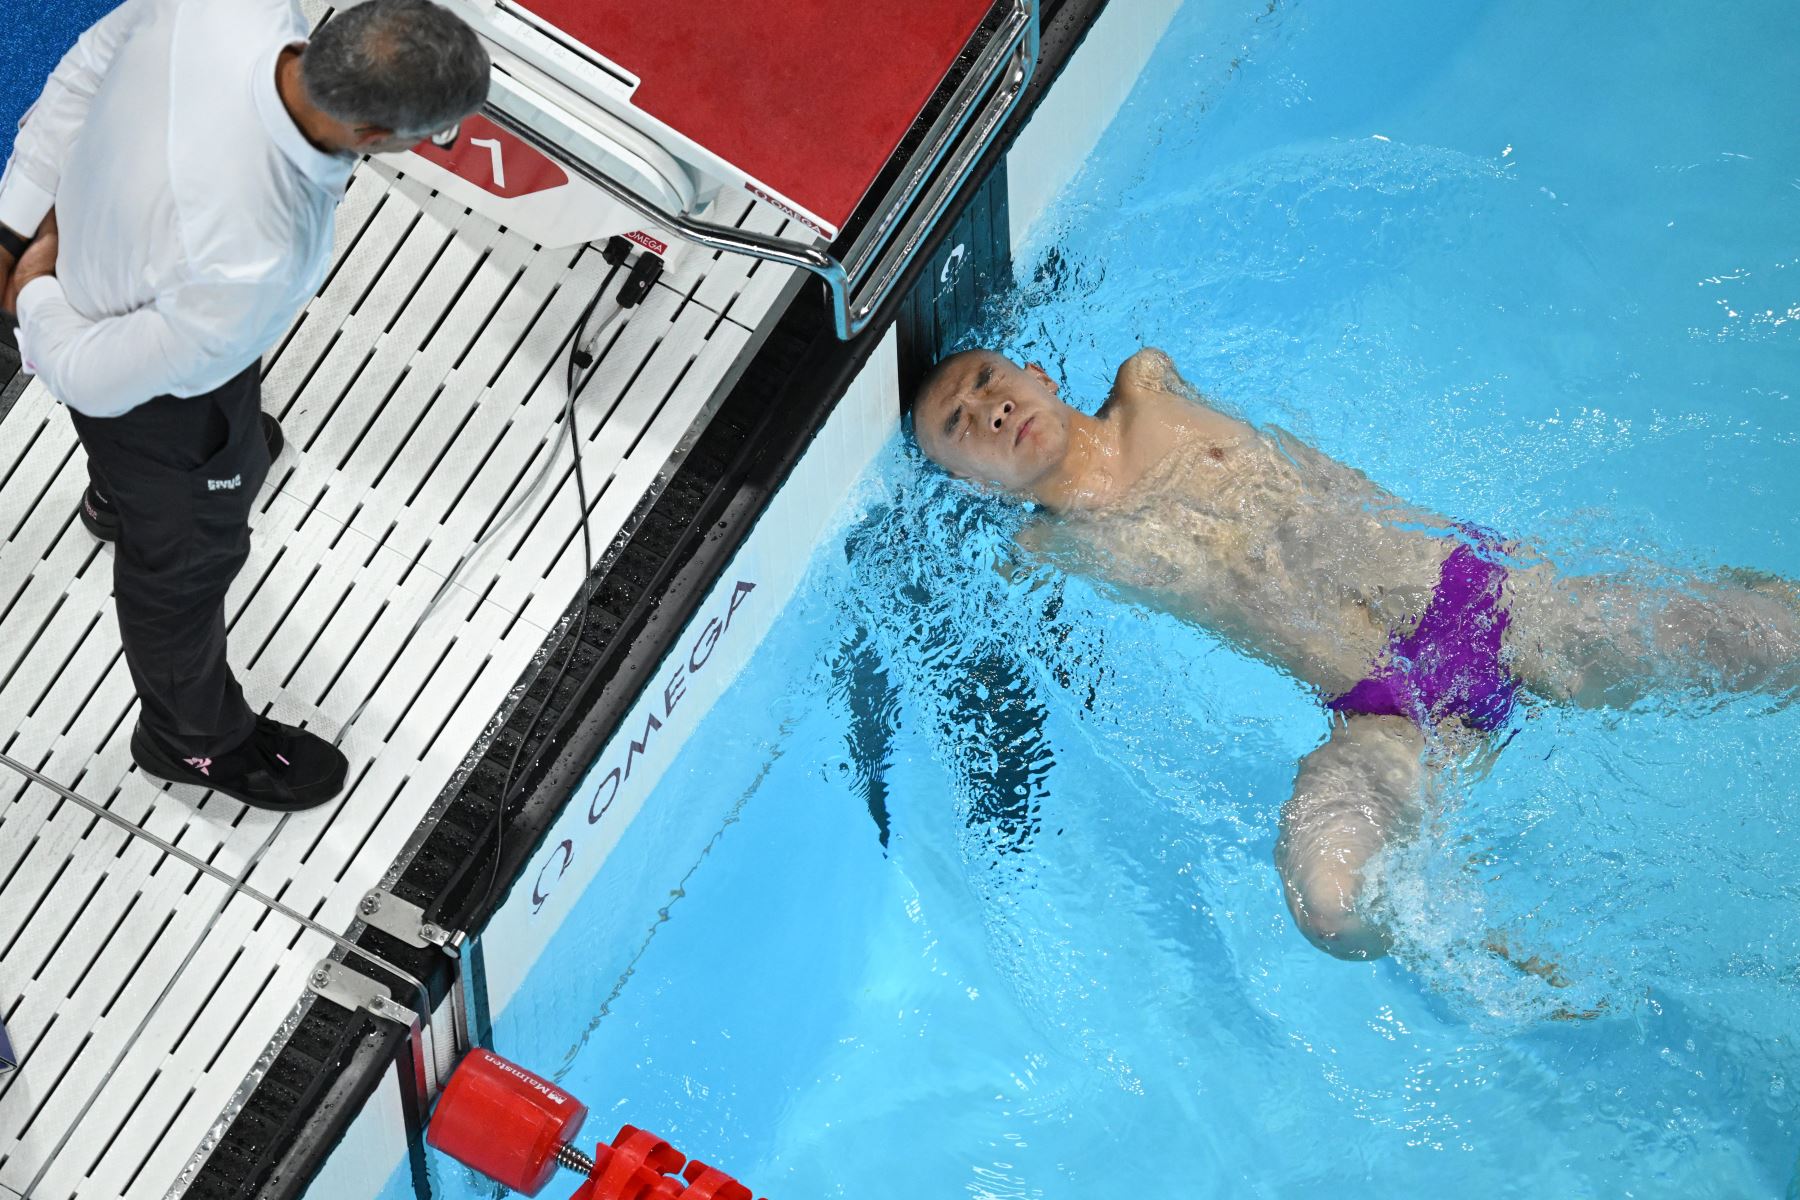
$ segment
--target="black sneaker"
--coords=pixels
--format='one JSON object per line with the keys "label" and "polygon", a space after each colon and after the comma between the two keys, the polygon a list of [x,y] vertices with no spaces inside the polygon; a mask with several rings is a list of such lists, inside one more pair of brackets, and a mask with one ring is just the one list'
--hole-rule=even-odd
{"label": "black sneaker", "polygon": [[[91,482],[83,494],[79,512],[80,520],[93,536],[103,541],[112,542],[117,540],[119,523],[117,509]],[[284,436],[276,417],[264,411],[261,415],[262,432],[269,450],[271,462],[278,458],[285,445]]]}
{"label": "black sneaker", "polygon": [[279,457],[285,445],[284,434],[276,417],[266,411],[260,413],[262,430],[265,442],[268,447],[271,463]]}
{"label": "black sneaker", "polygon": [[308,731],[259,716],[254,732],[243,745],[216,757],[184,757],[168,749],[139,723],[133,731],[130,746],[133,759],[142,771],[158,779],[216,790],[252,807],[277,811],[298,811],[322,805],[337,796],[344,788],[349,764],[338,748]]}
{"label": "black sneaker", "polygon": [[117,510],[91,482],[83,494],[79,510],[80,519],[92,535],[105,542],[117,541],[119,524]]}

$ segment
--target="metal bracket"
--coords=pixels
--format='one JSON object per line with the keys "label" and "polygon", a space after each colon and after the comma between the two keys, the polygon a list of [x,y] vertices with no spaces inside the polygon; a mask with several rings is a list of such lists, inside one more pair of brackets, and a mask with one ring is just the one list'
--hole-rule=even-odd
{"label": "metal bracket", "polygon": [[457,936],[424,919],[425,914],[422,908],[385,890],[375,889],[366,894],[359,903],[358,914],[365,923],[416,948],[423,948],[434,945],[446,949],[451,947]]}
{"label": "metal bracket", "polygon": [[366,1010],[376,1017],[393,1021],[410,1029],[419,1023],[419,1014],[393,1000],[384,986],[335,960],[325,958],[317,964],[308,979],[309,990],[349,1011]]}

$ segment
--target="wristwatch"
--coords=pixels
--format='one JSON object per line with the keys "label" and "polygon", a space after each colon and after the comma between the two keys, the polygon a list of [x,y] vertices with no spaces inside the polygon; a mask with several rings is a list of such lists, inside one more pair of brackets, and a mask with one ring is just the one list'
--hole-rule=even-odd
{"label": "wristwatch", "polygon": [[0,224],[0,247],[13,257],[15,261],[21,258],[30,244],[31,239],[20,234],[4,224]]}

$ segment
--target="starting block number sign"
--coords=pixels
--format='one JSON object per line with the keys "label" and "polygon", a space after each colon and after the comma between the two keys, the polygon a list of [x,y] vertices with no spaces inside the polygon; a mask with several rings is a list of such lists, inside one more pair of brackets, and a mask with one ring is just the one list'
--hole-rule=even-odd
{"label": "starting block number sign", "polygon": [[[665,235],[642,223],[640,215],[576,174],[571,168],[482,115],[464,120],[453,143],[446,148],[428,140],[391,157],[392,167],[526,239],[551,249],[578,246],[642,228],[632,239],[660,254],[666,250]],[[646,175],[636,180],[638,185],[653,192],[659,183],[676,209],[682,201],[665,179]],[[631,169],[630,155],[619,160],[621,169]]]}
{"label": "starting block number sign", "polygon": [[426,141],[411,152],[495,196],[511,199],[564,187],[571,179],[563,167],[479,114],[463,121],[457,141],[447,149]]}

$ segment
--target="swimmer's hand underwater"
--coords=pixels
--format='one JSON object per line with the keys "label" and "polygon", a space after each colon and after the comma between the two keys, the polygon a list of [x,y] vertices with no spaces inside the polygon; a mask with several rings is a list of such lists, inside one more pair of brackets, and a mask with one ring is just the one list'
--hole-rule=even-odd
{"label": "swimmer's hand underwater", "polygon": [[1516,692],[1578,706],[1622,706],[1671,689],[1788,692],[1800,685],[1800,591],[1721,575],[1654,590],[1623,575],[1566,576],[1521,544],[1408,505],[1365,476],[1278,429],[1259,429],[1207,403],[1161,351],[1145,349],[1121,365],[1108,399],[1092,417],[1064,403],[1047,372],[980,349],[953,356],[934,368],[917,396],[912,427],[922,451],[947,472],[994,491],[1042,505],[1050,514],[1020,537],[1022,551],[1092,577],[1131,599],[1199,625],[1316,689],[1336,714],[1328,740],[1300,761],[1293,796],[1283,808],[1276,858],[1290,912],[1309,941],[1339,958],[1368,959],[1386,954],[1393,941],[1363,896],[1363,868],[1385,844],[1417,834],[1423,818],[1422,797],[1440,735],[1477,736],[1506,722]]}

